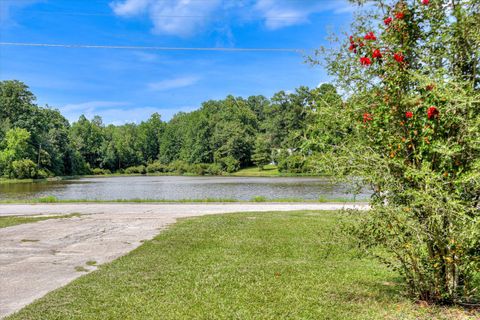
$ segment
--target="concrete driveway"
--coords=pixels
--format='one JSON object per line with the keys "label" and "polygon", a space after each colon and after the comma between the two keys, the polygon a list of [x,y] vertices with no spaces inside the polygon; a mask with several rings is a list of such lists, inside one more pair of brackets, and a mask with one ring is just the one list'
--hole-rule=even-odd
{"label": "concrete driveway", "polygon": [[345,208],[368,209],[366,204],[316,203],[208,203],[186,204],[131,204],[127,203],[101,204],[66,204],[0,205],[0,216],[19,215],[61,215],[78,213],[83,216],[61,219],[52,219],[33,223],[14,226],[0,229],[0,318],[7,316],[51,291],[65,285],[76,278],[96,269],[94,265],[87,265],[87,261],[94,261],[98,265],[114,260],[139,246],[143,240],[151,239],[167,226],[175,222],[176,218],[235,212],[279,211],[306,210],[336,210]]}

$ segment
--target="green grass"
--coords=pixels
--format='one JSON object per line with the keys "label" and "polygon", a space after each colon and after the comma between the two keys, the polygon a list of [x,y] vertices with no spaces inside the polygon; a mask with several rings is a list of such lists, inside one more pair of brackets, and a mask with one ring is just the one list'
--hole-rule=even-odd
{"label": "green grass", "polygon": [[36,301],[8,319],[190,319],[459,319],[467,312],[457,309],[425,307],[413,303],[404,296],[398,276],[370,258],[362,256],[345,238],[339,237],[337,227],[342,216],[340,212],[278,212],[274,213],[248,213],[220,215],[183,219],[130,253],[84,276]]}
{"label": "green grass", "polygon": [[69,218],[73,217],[80,216],[79,214],[70,214],[68,215],[46,216],[45,217],[39,216],[34,217],[24,216],[6,216],[0,217],[0,228],[10,227],[11,226],[28,223],[32,223],[36,222],[50,219]]}
{"label": "green grass", "polygon": [[279,171],[278,170],[277,166],[273,165],[269,164],[271,165],[266,165],[263,170],[261,170],[257,167],[252,167],[241,169],[237,172],[230,174],[234,176],[255,177],[264,177],[279,176],[281,175]]}
{"label": "green grass", "polygon": [[224,174],[230,176],[253,177],[314,177],[323,176],[318,174],[300,173],[291,173],[279,172],[278,166],[271,164],[265,166],[263,170],[260,170],[257,166],[245,168],[233,173],[229,174]]}
{"label": "green grass", "polygon": [[182,199],[178,200],[158,199],[116,199],[112,200],[82,199],[59,199],[53,196],[46,196],[46,197],[27,199],[12,199],[0,200],[0,204],[25,204],[48,203],[223,203],[221,202],[236,203],[263,202],[295,202],[318,203],[324,203],[329,202],[334,203],[357,202],[359,203],[368,202],[368,199],[360,199],[346,198],[328,198],[322,197],[316,200],[308,200],[296,198],[269,199],[263,196],[256,196],[249,200],[240,200],[228,198],[216,198],[194,199]]}

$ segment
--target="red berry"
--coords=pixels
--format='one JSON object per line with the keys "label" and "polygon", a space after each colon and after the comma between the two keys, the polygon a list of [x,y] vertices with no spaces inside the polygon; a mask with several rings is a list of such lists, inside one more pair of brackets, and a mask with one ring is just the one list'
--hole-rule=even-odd
{"label": "red berry", "polygon": [[368,113],[364,113],[363,116],[363,122],[365,123],[369,121],[372,121],[373,120],[372,115]]}
{"label": "red berry", "polygon": [[402,63],[404,60],[404,56],[400,53],[395,53],[394,56],[394,58],[397,62]]}
{"label": "red berry", "polygon": [[432,106],[428,108],[427,112],[427,116],[430,121],[432,119],[438,117],[439,113],[438,109],[434,106]]}
{"label": "red berry", "polygon": [[365,66],[371,65],[372,62],[370,58],[366,57],[361,57],[360,59],[360,63]]}
{"label": "red berry", "polygon": [[382,58],[382,55],[379,49],[375,49],[372,54],[372,57],[378,59]]}

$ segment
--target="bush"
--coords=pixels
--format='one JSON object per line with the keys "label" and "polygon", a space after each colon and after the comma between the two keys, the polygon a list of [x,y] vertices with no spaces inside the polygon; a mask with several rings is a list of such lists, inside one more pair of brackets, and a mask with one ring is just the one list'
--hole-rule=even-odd
{"label": "bush", "polygon": [[124,171],[125,174],[144,174],[146,173],[146,169],[145,166],[141,165],[137,166],[134,166],[126,168]]}
{"label": "bush", "polygon": [[213,163],[209,165],[208,165],[205,173],[209,175],[220,175],[223,173],[222,168],[222,166],[218,163]]}
{"label": "bush", "polygon": [[222,166],[223,171],[225,171],[229,173],[232,173],[238,171],[240,168],[240,161],[231,156],[228,156],[223,158],[219,161]]}
{"label": "bush", "polygon": [[169,171],[170,172],[174,172],[180,175],[181,175],[189,171],[190,167],[188,163],[184,161],[180,160],[176,160],[168,165]]}
{"label": "bush", "polygon": [[203,175],[207,174],[208,170],[208,164],[192,164],[190,167],[190,168],[189,172],[196,175]]}
{"label": "bush", "polygon": [[306,171],[305,164],[305,159],[302,155],[294,154],[293,154],[279,160],[278,167],[278,168],[280,172],[294,173],[302,173]]}
{"label": "bush", "polygon": [[9,174],[10,178],[25,179],[32,179],[37,177],[37,166],[34,162],[29,159],[24,159],[22,160],[17,160],[12,162]]}
{"label": "bush", "polygon": [[[445,1],[378,0],[366,11],[361,10],[354,24],[352,36],[326,55],[328,68],[348,97],[341,109],[331,111],[331,118],[343,121],[352,130],[342,133],[342,143],[336,146],[331,163],[333,174],[341,174],[362,180],[365,185],[371,186],[374,192],[371,203],[372,209],[362,214],[354,214],[355,223],[349,233],[358,236],[356,241],[402,275],[412,296],[417,299],[444,304],[476,304],[480,300],[478,277],[480,266],[480,106],[480,59],[480,25],[478,21],[478,1],[461,1],[454,6],[445,5]],[[321,136],[323,128],[319,126],[318,131]]]}
{"label": "bush", "polygon": [[98,168],[94,168],[91,172],[93,173],[91,174],[98,175],[106,175],[111,174],[111,171],[107,169]]}
{"label": "bush", "polygon": [[155,162],[148,164],[146,168],[146,172],[151,174],[154,173],[163,173],[167,172],[168,169],[167,166],[158,161],[155,161]]}
{"label": "bush", "polygon": [[52,177],[53,175],[52,173],[47,170],[43,169],[38,169],[36,178],[39,179],[45,179],[49,177]]}

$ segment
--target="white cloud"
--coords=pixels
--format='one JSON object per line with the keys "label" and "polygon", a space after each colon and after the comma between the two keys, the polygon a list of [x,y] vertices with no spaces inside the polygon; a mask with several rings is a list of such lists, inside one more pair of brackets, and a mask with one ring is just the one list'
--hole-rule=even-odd
{"label": "white cloud", "polygon": [[200,78],[196,76],[188,76],[184,77],[181,77],[163,80],[162,81],[154,82],[148,84],[148,88],[153,91],[164,91],[174,89],[191,86],[192,85],[196,83],[200,80]]}
{"label": "white cloud", "polygon": [[12,20],[12,14],[17,10],[22,8],[36,3],[46,1],[44,0],[0,0],[0,25],[4,26],[9,25],[13,25],[17,24]]}
{"label": "white cloud", "polygon": [[137,51],[133,53],[136,58],[138,58],[139,61],[144,62],[153,62],[157,60],[159,55],[150,53],[139,51]]}
{"label": "white cloud", "polygon": [[146,11],[149,6],[151,2],[150,0],[126,0],[122,2],[121,1],[111,2],[111,6],[116,14],[120,16],[131,16],[143,13]]}
{"label": "white cloud", "polygon": [[332,11],[338,14],[350,12],[351,8],[353,5],[344,0],[326,0],[317,2],[315,1],[308,1],[302,2],[283,0],[257,0],[255,4],[254,9],[260,13],[265,22],[266,27],[272,30],[305,23],[309,22],[309,16],[315,13],[327,11]]}
{"label": "white cloud", "polygon": [[112,124],[119,125],[132,122],[137,123],[146,120],[154,113],[159,113],[164,121],[167,121],[172,118],[174,114],[181,111],[188,112],[195,110],[197,107],[184,106],[186,107],[177,107],[173,109],[152,107],[136,107],[124,108],[131,104],[126,102],[104,101],[90,101],[88,102],[73,104],[68,104],[63,107],[59,108],[60,110],[70,122],[75,122],[83,113],[88,119],[92,119],[96,115],[101,116],[105,124]]}
{"label": "white cloud", "polygon": [[189,112],[198,108],[196,107],[190,107],[177,107],[173,109],[150,107],[144,107],[124,109],[116,108],[102,110],[97,113],[99,115],[103,118],[104,122],[108,124],[113,124],[117,125],[134,122],[135,123],[139,123],[142,121],[148,120],[153,113],[159,113],[163,121],[167,121],[171,119],[173,115],[181,111],[185,112]]}
{"label": "white cloud", "polygon": [[182,36],[189,36],[194,34],[202,28],[210,19],[216,9],[221,5],[222,1],[218,0],[199,1],[197,0],[122,0],[120,1],[115,1],[110,4],[115,14],[119,16],[128,17],[144,14],[148,14],[154,26],[152,32],[160,34],[168,34]]}
{"label": "white cloud", "polygon": [[[336,14],[350,13],[355,6],[344,0],[301,1],[281,0],[250,0],[234,2],[225,2],[221,0],[115,0],[109,4],[117,16],[128,17],[144,15],[148,15],[153,23],[153,33],[183,36],[190,36],[198,32],[215,18],[215,14],[221,9],[221,15],[227,19],[237,17],[244,18],[248,16],[247,20],[263,20],[267,28],[272,30],[309,22],[309,16],[317,12],[331,11]],[[232,21],[226,21],[228,25]]]}
{"label": "white cloud", "polygon": [[102,115],[103,111],[113,107],[127,106],[130,104],[126,102],[106,101],[90,101],[81,103],[73,104],[68,104],[61,107],[59,109],[70,122],[75,122],[82,114],[90,119],[97,115]]}
{"label": "white cloud", "polygon": [[118,106],[125,106],[129,104],[125,102],[107,101],[90,101],[88,102],[81,103],[75,104],[68,104],[62,107],[62,110],[66,112],[72,112],[81,111],[86,113],[90,113],[101,108],[111,107]]}

